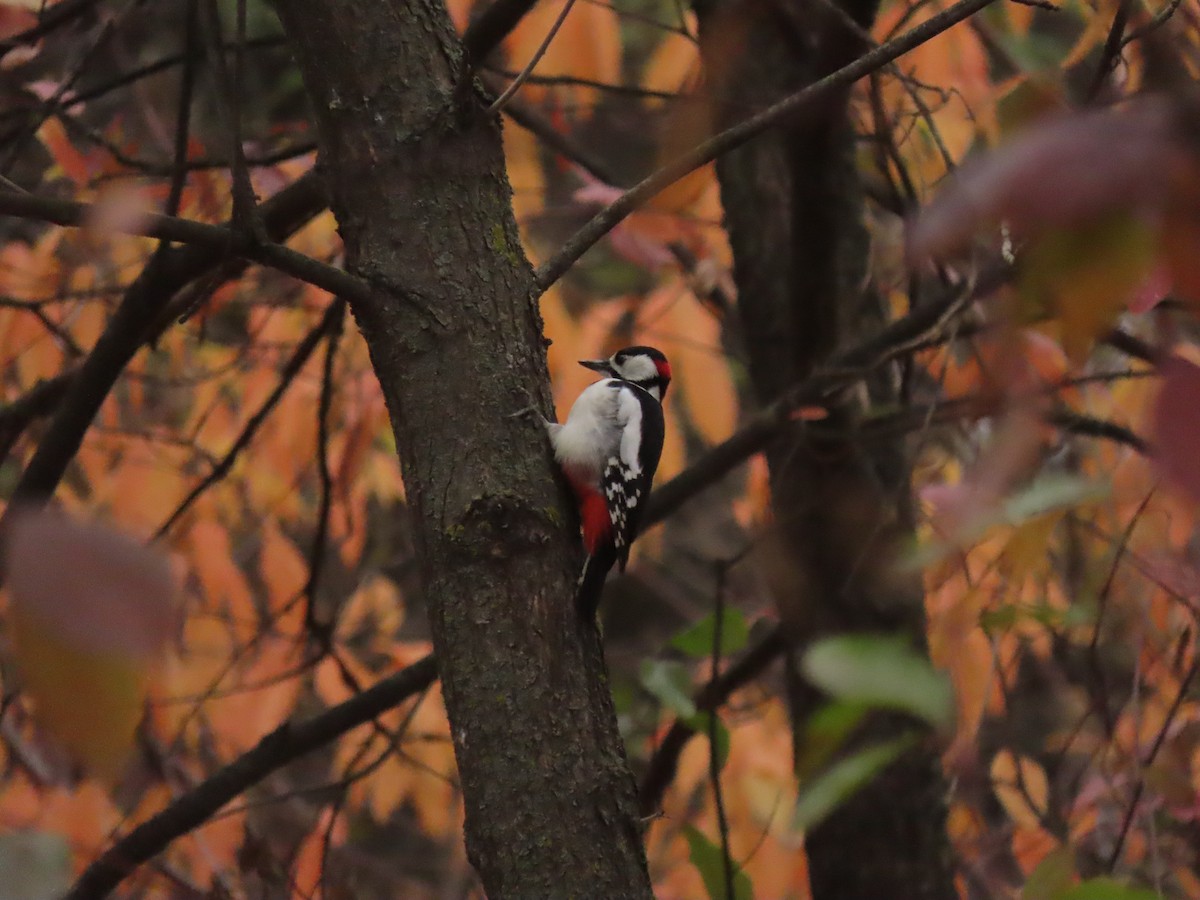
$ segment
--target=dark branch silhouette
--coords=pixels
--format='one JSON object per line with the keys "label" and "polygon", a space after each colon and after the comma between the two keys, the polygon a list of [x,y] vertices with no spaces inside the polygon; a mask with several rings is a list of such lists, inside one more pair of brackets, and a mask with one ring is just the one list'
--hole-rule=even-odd
{"label": "dark branch silhouette", "polygon": [[428,687],[436,677],[437,663],[431,654],[342,703],[308,720],[285,723],[264,737],[255,747],[176,799],[164,809],[122,837],[84,871],[67,895],[67,900],[96,900],[105,896],[136,868],[164,850],[172,840],[193,830],[241,793],[284,765],[326,744],[354,728],[364,724]]}

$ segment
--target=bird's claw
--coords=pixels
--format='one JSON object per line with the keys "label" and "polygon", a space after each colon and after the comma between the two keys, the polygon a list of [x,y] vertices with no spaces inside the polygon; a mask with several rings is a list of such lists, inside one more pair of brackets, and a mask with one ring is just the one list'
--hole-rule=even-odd
{"label": "bird's claw", "polygon": [[544,417],[541,413],[536,399],[533,394],[527,393],[526,398],[528,402],[526,406],[506,416],[511,419],[533,417],[540,421],[544,421]]}

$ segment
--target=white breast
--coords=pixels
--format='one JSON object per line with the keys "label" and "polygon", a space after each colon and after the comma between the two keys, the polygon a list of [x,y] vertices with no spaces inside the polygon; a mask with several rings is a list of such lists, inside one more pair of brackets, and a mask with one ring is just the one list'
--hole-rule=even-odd
{"label": "white breast", "polygon": [[609,458],[619,453],[622,430],[618,423],[621,391],[614,389],[614,379],[605,379],[591,385],[582,392],[573,405],[564,424],[548,427],[556,458],[560,465],[577,475],[598,482],[604,466]]}

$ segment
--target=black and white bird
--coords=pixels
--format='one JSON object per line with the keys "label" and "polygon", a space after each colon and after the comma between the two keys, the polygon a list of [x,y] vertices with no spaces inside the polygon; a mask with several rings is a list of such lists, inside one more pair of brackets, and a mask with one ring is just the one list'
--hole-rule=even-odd
{"label": "black and white bird", "polygon": [[545,422],[556,460],[572,486],[577,499],[587,557],[577,593],[577,605],[582,616],[593,619],[606,577],[615,562],[624,571],[661,455],[664,437],[664,418],[661,403],[671,379],[671,368],[665,356],[654,347],[634,346],[619,350],[608,359],[579,361],[581,365],[608,376],[585,389],[575,401],[564,424]]}

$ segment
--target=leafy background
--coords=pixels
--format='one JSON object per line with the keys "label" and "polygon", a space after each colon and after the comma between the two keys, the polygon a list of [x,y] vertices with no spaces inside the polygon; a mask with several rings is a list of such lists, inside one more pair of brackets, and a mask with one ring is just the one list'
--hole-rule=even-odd
{"label": "leafy background", "polygon": [[[806,897],[802,831],[897,755],[902,743],[838,754],[865,708],[892,708],[914,719],[911,741],[937,741],[952,782],[950,829],[964,892],[1035,898],[1200,897],[1200,710],[1197,706],[1196,454],[1200,364],[1194,326],[1197,150],[1170,125],[1183,90],[1160,73],[1168,56],[1177,80],[1196,74],[1197,4],[1149,2],[996,4],[857,84],[853,103],[872,245],[871,284],[905,315],[915,270],[966,279],[966,258],[1020,262],[995,289],[971,298],[957,324],[901,361],[911,403],[904,410],[865,410],[861,433],[905,440],[916,455],[920,529],[894,564],[924,573],[932,664],[887,638],[830,639],[805,654],[805,673],[833,697],[795,749],[780,686],[771,674],[738,687],[714,715],[696,692],[778,624],[780,607],[764,460],[755,456],[638,541],[629,575],[613,585],[605,635],[623,729],[636,770],[646,772],[677,722],[696,730],[648,826],[647,853],[659,897]],[[72,519],[18,519],[8,553],[0,760],[0,873],[22,872],[47,896],[126,831],[244,754],[283,721],[327,710],[430,652],[401,476],[380,390],[355,327],[319,288],[233,261],[182,299],[110,393],[56,496]],[[180,2],[144,8],[102,2],[76,32],[4,46],[2,172],[18,184],[92,204],[86,227],[65,230],[7,218],[0,224],[0,492],[8,497],[42,436],[47,392],[63,388],[157,242],[118,233],[128,220],[167,201],[181,69]],[[292,896],[478,896],[461,840],[462,804],[437,684],[234,799],[126,883],[129,896],[253,896],[285,886]],[[537,264],[623,187],[711,134],[694,18],[672,2],[579,0],[509,106],[504,149],[527,254]],[[753,413],[719,196],[711,165],[676,182],[621,224],[541,301],[559,416],[592,376],[574,363],[635,342],[659,346],[674,365],[660,485],[739,429]],[[313,166],[313,136],[298,78],[268,7],[249,2],[242,128],[255,192],[266,199]],[[220,224],[232,213],[219,90],[199,79],[178,215]],[[530,61],[564,7],[540,3],[510,37],[486,76],[501,86]],[[885,2],[872,38],[882,43],[941,9],[938,2]],[[328,212],[287,241],[295,250],[336,264],[341,245]],[[37,23],[38,4],[0,4],[2,32],[19,36]],[[120,639],[166,605],[173,612],[132,645]],[[751,52],[731,27],[712,57]],[[1114,105],[1148,86],[1170,98]],[[450,11],[462,29],[473,13],[461,0]],[[794,414],[819,429],[819,405]],[[114,586],[97,616],[96,584]],[[219,4],[231,41],[234,4]]]}

